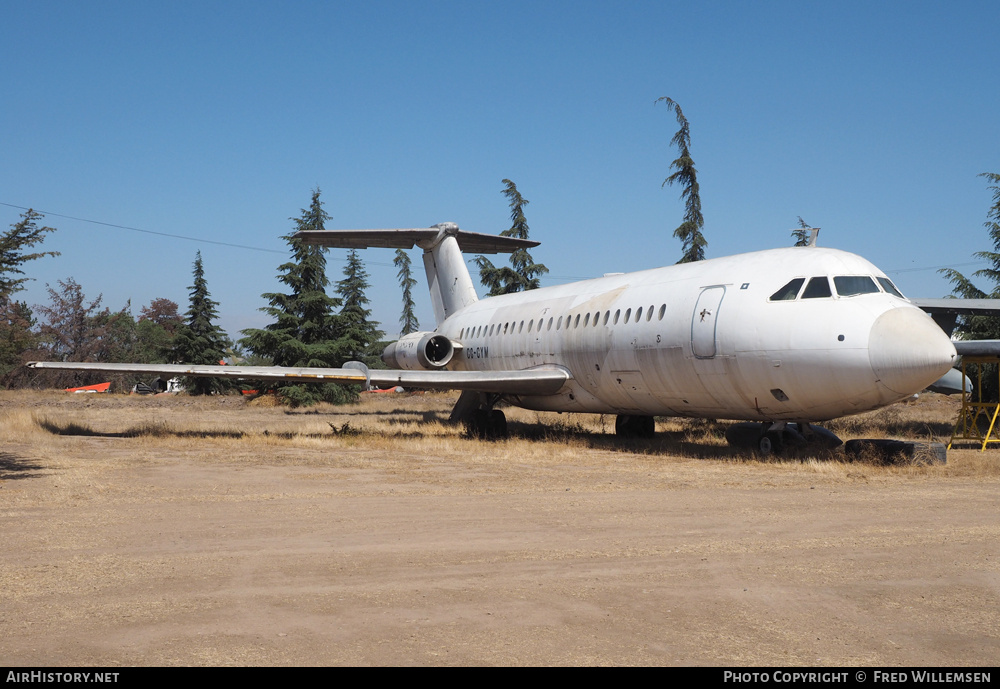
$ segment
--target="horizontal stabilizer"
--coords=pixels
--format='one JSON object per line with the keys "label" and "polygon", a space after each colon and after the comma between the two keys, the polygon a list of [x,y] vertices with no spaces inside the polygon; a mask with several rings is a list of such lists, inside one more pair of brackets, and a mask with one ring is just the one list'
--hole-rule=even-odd
{"label": "horizontal stabilizer", "polygon": [[452,223],[442,223],[441,225],[429,228],[405,229],[338,230],[301,231],[293,235],[306,243],[334,248],[360,249],[373,247],[409,249],[416,245],[424,249],[431,248],[446,236],[454,236],[462,252],[487,254],[508,253],[537,246],[540,242],[509,237],[461,231]]}

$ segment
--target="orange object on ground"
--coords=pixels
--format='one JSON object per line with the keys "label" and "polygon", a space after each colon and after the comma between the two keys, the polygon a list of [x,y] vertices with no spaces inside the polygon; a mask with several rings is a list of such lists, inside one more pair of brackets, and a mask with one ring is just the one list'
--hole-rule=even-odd
{"label": "orange object on ground", "polygon": [[93,385],[70,388],[64,390],[68,392],[81,393],[99,393],[107,392],[111,384],[110,382],[101,383]]}

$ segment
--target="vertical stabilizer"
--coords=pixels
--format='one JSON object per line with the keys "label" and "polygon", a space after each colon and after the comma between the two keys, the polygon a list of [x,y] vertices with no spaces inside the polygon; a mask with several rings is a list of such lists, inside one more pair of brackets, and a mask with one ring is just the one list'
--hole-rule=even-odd
{"label": "vertical stabilizer", "polygon": [[456,238],[458,226],[453,223],[443,223],[433,226],[439,229],[439,235],[426,247],[423,242],[417,242],[424,250],[423,258],[432,304],[434,309],[436,324],[440,325],[444,320],[459,310],[478,301],[477,295],[463,255]]}

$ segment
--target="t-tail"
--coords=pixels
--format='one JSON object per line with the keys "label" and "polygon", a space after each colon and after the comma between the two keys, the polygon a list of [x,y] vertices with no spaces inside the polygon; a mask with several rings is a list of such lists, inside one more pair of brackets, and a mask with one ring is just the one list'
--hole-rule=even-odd
{"label": "t-tail", "polygon": [[478,301],[477,293],[462,252],[481,254],[511,253],[517,250],[535,247],[539,242],[508,237],[460,231],[457,224],[445,221],[429,228],[406,229],[301,231],[294,236],[307,243],[329,247],[356,249],[373,247],[410,249],[415,245],[423,249],[423,260],[437,326],[456,312]]}

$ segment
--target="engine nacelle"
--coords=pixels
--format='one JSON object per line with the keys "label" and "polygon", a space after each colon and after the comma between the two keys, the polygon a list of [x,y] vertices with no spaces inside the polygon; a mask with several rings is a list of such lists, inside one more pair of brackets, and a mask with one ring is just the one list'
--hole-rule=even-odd
{"label": "engine nacelle", "polygon": [[408,370],[436,370],[445,367],[451,360],[454,354],[455,348],[449,338],[441,334],[430,332],[418,332],[409,334],[390,344],[386,347],[381,356],[382,361],[390,368]]}

